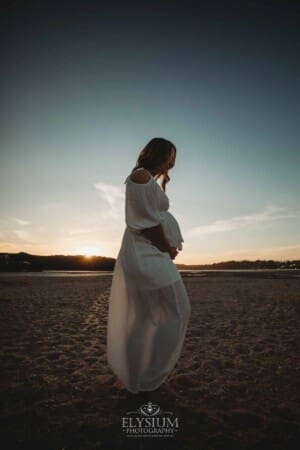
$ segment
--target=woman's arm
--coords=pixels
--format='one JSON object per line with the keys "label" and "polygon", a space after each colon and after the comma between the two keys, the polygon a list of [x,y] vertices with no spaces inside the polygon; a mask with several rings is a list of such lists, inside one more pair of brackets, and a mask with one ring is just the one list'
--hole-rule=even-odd
{"label": "woman's arm", "polygon": [[161,224],[157,225],[157,226],[140,230],[140,232],[146,236],[151,242],[153,245],[157,247],[160,251],[169,253],[173,260],[178,253],[177,250],[170,246],[169,242],[166,238]]}
{"label": "woman's arm", "polygon": [[170,248],[170,246],[166,238],[161,224],[157,225],[157,226],[149,228],[141,229],[140,232],[146,236],[151,242],[153,245],[157,247],[160,251],[165,252],[169,252]]}

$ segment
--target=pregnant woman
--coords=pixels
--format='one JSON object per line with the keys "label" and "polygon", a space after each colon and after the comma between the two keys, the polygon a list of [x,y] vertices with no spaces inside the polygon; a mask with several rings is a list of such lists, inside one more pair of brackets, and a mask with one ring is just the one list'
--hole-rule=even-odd
{"label": "pregnant woman", "polygon": [[[115,265],[110,292],[107,331],[107,360],[112,370],[128,391],[135,394],[141,391],[153,391],[163,383],[175,365],[181,353],[191,309],[188,296],[180,274],[172,261],[182,248],[183,238],[177,221],[168,210],[169,200],[165,192],[166,184],[169,180],[168,171],[175,165],[176,149],[174,144],[164,138],[153,138],[139,154],[136,165],[126,180],[125,218],[126,226]],[[161,187],[156,181],[162,177]]]}

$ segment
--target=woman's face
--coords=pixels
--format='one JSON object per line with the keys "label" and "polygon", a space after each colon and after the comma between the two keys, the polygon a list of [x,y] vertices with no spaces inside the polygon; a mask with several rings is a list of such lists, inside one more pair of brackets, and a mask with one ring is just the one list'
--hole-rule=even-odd
{"label": "woman's face", "polygon": [[162,164],[160,168],[162,173],[166,172],[174,167],[175,163],[175,151],[173,148],[172,151],[168,159]]}

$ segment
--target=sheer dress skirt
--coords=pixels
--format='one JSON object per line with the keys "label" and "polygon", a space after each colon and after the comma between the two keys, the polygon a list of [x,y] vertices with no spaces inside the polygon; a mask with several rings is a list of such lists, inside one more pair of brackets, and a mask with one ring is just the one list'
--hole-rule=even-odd
{"label": "sheer dress skirt", "polygon": [[[113,371],[131,393],[154,390],[162,384],[176,364],[181,352],[191,311],[190,302],[182,279],[171,259],[166,253],[162,256],[167,259],[162,261],[159,254],[163,253],[154,248],[144,247],[149,251],[148,256],[151,262],[151,250],[153,258],[154,270],[150,270],[149,262],[144,266],[140,264],[140,259],[134,257],[135,247],[138,241],[134,244],[129,240],[133,238],[125,232],[121,248],[115,265],[109,299],[108,323],[107,328],[107,361]],[[162,286],[159,272],[156,268],[159,260],[158,267],[168,266],[164,275],[164,282]],[[125,247],[133,252],[130,256]],[[126,240],[130,245],[126,247]],[[128,262],[129,255],[132,259]],[[141,255],[140,250],[136,254]],[[156,285],[158,280],[160,285]]]}

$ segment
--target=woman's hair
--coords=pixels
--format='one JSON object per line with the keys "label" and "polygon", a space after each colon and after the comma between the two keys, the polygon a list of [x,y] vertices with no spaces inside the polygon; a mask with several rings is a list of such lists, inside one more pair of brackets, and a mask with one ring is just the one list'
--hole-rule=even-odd
{"label": "woman's hair", "polygon": [[[174,144],[170,141],[159,137],[151,139],[141,151],[139,155],[135,166],[130,173],[133,173],[137,168],[142,167],[149,170],[156,168],[160,166],[168,160],[172,154],[172,151],[175,151],[175,159],[176,157],[176,148]],[[162,187],[165,192],[165,184],[171,180],[167,172],[162,173],[158,173],[155,177],[156,180],[162,176]]]}

